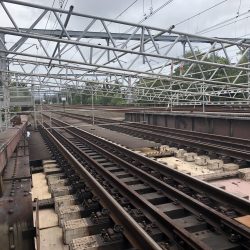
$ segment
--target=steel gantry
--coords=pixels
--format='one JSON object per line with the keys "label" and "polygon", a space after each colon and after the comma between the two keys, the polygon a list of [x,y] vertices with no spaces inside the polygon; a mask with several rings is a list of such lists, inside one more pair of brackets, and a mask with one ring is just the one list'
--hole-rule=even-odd
{"label": "steel gantry", "polygon": [[[32,95],[38,95],[42,93],[55,94],[67,91],[82,94],[113,97],[118,96],[132,102],[142,101],[147,102],[176,104],[191,103],[210,103],[214,102],[233,103],[250,103],[249,87],[249,39],[205,37],[176,31],[174,25],[165,29],[88,15],[75,12],[72,5],[68,10],[59,9],[13,0],[0,0],[0,14],[8,20],[9,26],[0,25],[0,66],[2,91],[2,107],[7,107],[10,98],[4,98],[15,93],[16,98],[24,96],[28,88],[32,89]],[[24,9],[28,9],[32,14],[24,23],[18,15],[13,15],[13,9]],[[55,30],[43,29],[50,14],[55,24]]]}

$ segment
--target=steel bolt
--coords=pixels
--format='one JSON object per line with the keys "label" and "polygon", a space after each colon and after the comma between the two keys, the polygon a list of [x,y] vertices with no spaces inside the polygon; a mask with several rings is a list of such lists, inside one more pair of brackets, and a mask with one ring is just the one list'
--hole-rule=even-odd
{"label": "steel bolt", "polygon": [[177,199],[175,199],[173,203],[174,205],[178,205],[179,203]]}
{"label": "steel bolt", "polygon": [[8,213],[11,214],[15,211],[13,209],[9,209]]}
{"label": "steel bolt", "polygon": [[201,214],[199,214],[197,218],[198,221],[204,221],[203,215]]}

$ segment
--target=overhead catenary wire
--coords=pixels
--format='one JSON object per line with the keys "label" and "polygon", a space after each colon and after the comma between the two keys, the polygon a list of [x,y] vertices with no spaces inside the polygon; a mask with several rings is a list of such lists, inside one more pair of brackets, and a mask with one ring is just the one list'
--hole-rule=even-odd
{"label": "overhead catenary wire", "polygon": [[[250,17],[248,16],[244,18],[238,19],[240,17],[250,13],[250,10],[247,11],[243,13],[239,14],[240,7],[241,5],[241,0],[238,8],[237,15],[232,18],[230,18],[218,23],[198,32],[195,33],[198,34],[204,34],[209,32],[215,30],[228,26],[237,22],[239,22],[248,18]],[[176,24],[175,25],[175,26],[181,24],[202,14],[224,3],[230,1],[228,0],[224,0],[194,15]],[[150,50],[151,49],[155,47],[153,46],[151,46],[151,47],[145,50],[146,51]],[[166,45],[160,48],[161,49],[168,47],[170,45]],[[234,20],[235,18],[235,21],[231,22],[230,21]],[[155,49],[151,50],[154,51],[155,51]],[[228,23],[229,22],[231,23]]]}
{"label": "overhead catenary wire", "polygon": [[[151,14],[147,15],[136,24],[140,24],[142,23],[148,19],[161,10],[168,5],[174,1],[175,0],[169,0],[163,4],[153,11],[149,13]],[[133,29],[133,27],[132,27],[127,30],[122,33],[127,33]],[[143,14],[145,9],[144,4],[144,0],[143,1]],[[151,10],[152,8],[152,0],[151,2]],[[98,54],[98,52],[94,54],[94,55]],[[132,6],[134,4],[133,2]],[[225,0],[227,1],[229,0]],[[136,0],[135,2],[137,2]],[[136,42],[135,44],[137,44]]]}
{"label": "overhead catenary wire", "polygon": [[[175,0],[169,0],[160,6],[154,11],[150,12],[150,14],[139,21],[137,24],[140,24],[146,20],[151,17],[159,11],[161,10]],[[133,29],[135,27],[132,27],[127,30],[122,33],[127,33]],[[144,12],[144,0],[143,1],[143,14]],[[152,0],[151,2],[151,9],[152,7]],[[97,52],[95,55],[98,54]],[[135,44],[137,44],[136,42]]]}
{"label": "overhead catenary wire", "polygon": [[[174,25],[175,27],[188,21],[200,15],[205,13],[206,12],[211,10],[226,2],[231,1],[229,0],[224,0],[208,8],[206,8],[206,9],[199,12],[194,15],[179,22]],[[145,50],[146,51],[147,51],[155,46],[151,46],[151,47]],[[169,46],[170,45],[166,45],[161,48],[160,49],[164,48]],[[133,43],[135,44],[130,45],[130,47],[135,45],[138,43]],[[155,50],[154,48],[153,52]]]}
{"label": "overhead catenary wire", "polygon": [[[224,0],[223,2],[225,2]],[[229,0],[227,0],[227,1],[228,1]]]}
{"label": "overhead catenary wire", "polygon": [[[49,12],[49,15],[45,26],[45,30],[46,30],[49,20],[51,16],[51,12]],[[55,0],[53,0],[52,7],[53,9],[55,2]]]}
{"label": "overhead catenary wire", "polygon": [[[230,1],[228,0],[224,0],[220,2],[200,12],[194,15],[193,16],[183,20],[183,21],[180,22],[175,25],[178,25],[198,16],[210,10],[215,8],[224,3]],[[147,20],[148,17],[150,17],[164,7],[168,4],[172,2],[173,1],[169,1],[165,3],[157,9],[150,15],[149,16],[142,19],[139,23],[139,24],[146,20]],[[125,33],[130,31],[130,30],[134,28],[133,27],[125,31]],[[241,13],[243,14],[239,15],[240,16],[244,15],[245,14],[247,13]],[[153,47],[153,46],[145,50],[146,51]],[[133,44],[132,46],[136,44],[138,43]]]}
{"label": "overhead catenary wire", "polygon": [[[147,20],[147,19],[151,17],[158,12],[168,5],[174,1],[175,0],[169,0],[163,4],[153,11],[149,13],[151,14],[147,15],[140,20],[137,24],[140,24]],[[123,32],[126,33],[127,33],[133,29],[135,27],[132,27],[130,28]],[[144,0],[143,3],[144,5]]]}
{"label": "overhead catenary wire", "polygon": [[[247,14],[250,14],[250,10],[247,11],[232,18],[227,19],[209,27],[200,31],[196,32],[196,34],[203,34],[219,29],[241,21],[249,18],[250,16],[250,15],[247,16],[243,18],[239,19],[238,18]],[[164,48],[169,46],[170,45],[166,45],[160,48],[160,49]],[[155,46],[151,46],[151,47],[144,51],[147,51]],[[233,22],[232,20],[236,19]],[[224,2],[226,1],[223,1],[220,3]],[[229,0],[225,0],[227,1]],[[232,22],[230,22],[231,20]],[[229,22],[231,23],[228,23]]]}
{"label": "overhead catenary wire", "polygon": [[218,26],[225,24],[228,22],[233,21],[231,20],[236,20],[233,22],[237,21],[238,18],[246,15],[250,13],[250,10],[248,10],[240,14],[236,14],[236,16],[229,18],[218,23],[204,29],[197,32],[197,34],[201,34],[205,33],[211,29],[213,29]]}
{"label": "overhead catenary wire", "polygon": [[194,15],[183,20],[175,24],[175,26],[181,25],[182,24],[192,19],[205,13],[213,9],[226,2],[231,1],[229,0],[224,0],[206,9],[199,12]]}
{"label": "overhead catenary wire", "polygon": [[[69,0],[66,0],[66,3],[65,2],[65,0],[59,0],[59,2],[60,8],[64,10],[66,8],[68,1]],[[54,33],[54,29],[56,29],[58,25],[58,21],[56,20],[55,19],[54,26],[53,24],[52,29],[50,35],[53,35]],[[50,42],[48,41],[45,46],[46,50],[47,49]],[[61,12],[59,16],[61,17],[62,13]],[[65,5],[63,4],[65,3]]]}
{"label": "overhead catenary wire", "polygon": [[216,30],[220,29],[224,27],[227,27],[228,26],[247,19],[250,17],[250,15],[247,16],[243,18],[239,19],[238,19],[229,23],[223,25],[218,27],[216,27],[212,29],[210,29],[204,32],[198,34],[203,34]]}
{"label": "overhead catenary wire", "polygon": [[[181,24],[206,12],[230,0],[224,0],[220,2],[198,13],[188,18],[183,20],[180,22],[175,25],[177,25]],[[138,24],[140,24],[155,14],[166,6],[172,2],[173,2],[173,0],[169,0],[160,6],[154,11],[147,16],[140,20]],[[122,13],[118,15],[115,19],[122,15],[125,12],[133,5],[138,1],[135,1],[125,9]],[[125,31],[125,33],[126,33],[130,31],[130,30],[134,28],[132,27]],[[144,5],[144,0],[143,2],[143,7]],[[66,53],[69,49],[65,52]],[[110,24],[109,22],[108,26]],[[75,55],[74,53],[73,57]]]}
{"label": "overhead catenary wire", "polygon": [[[118,19],[121,16],[133,6],[134,6],[135,3],[139,1],[138,0],[134,0],[131,4],[119,13],[114,19]],[[72,48],[76,46],[71,46],[71,47],[65,50],[61,55],[62,55],[66,53],[72,49]],[[76,54],[77,54],[78,50],[76,49],[74,53],[71,57],[70,59],[73,59]],[[111,22],[106,25],[108,27],[111,23]],[[104,30],[104,27],[103,29],[98,32],[100,32]],[[88,42],[89,42],[93,39],[89,39]],[[93,55],[94,57],[97,53],[98,55],[98,52]]]}
{"label": "overhead catenary wire", "polygon": [[[114,18],[116,20],[126,12],[133,6],[134,6],[135,3],[139,1],[137,0],[134,1],[127,7]],[[73,48],[75,46],[71,46],[71,47],[67,49],[67,50],[62,53],[62,55],[64,54]],[[75,56],[78,50],[74,51],[76,52],[71,56],[71,59]],[[111,23],[110,21],[106,26],[108,27]],[[94,39],[89,39],[88,42],[89,42]],[[104,29],[103,27],[103,29],[98,32],[102,32]],[[96,53],[92,56],[94,56],[98,53]]]}
{"label": "overhead catenary wire", "polygon": [[237,15],[239,15],[240,10],[242,1],[240,0],[239,1],[239,7],[238,8]]}
{"label": "overhead catenary wire", "polygon": [[[137,0],[136,0],[133,2],[120,13],[113,19],[116,20],[121,16],[127,11],[137,2],[139,1]],[[101,32],[106,29],[104,28],[103,28],[98,32]],[[106,26],[108,27],[112,22],[109,22]],[[90,42],[92,39],[89,39]]]}

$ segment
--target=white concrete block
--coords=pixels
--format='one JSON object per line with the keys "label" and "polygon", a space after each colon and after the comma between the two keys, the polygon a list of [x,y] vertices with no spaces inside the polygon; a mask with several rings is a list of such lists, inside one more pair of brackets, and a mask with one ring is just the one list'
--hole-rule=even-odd
{"label": "white concrete block", "polygon": [[187,152],[187,151],[183,149],[180,149],[175,152],[175,156],[178,158],[184,158],[184,154],[188,153]]}
{"label": "white concrete block", "polygon": [[98,250],[99,244],[98,245],[98,240],[97,236],[93,235],[94,236],[88,236],[80,238],[74,239],[72,241],[69,246],[70,246],[70,250],[85,250],[89,249],[94,250]]}
{"label": "white concrete block", "polygon": [[69,244],[73,239],[84,237],[89,235],[88,228],[88,224],[86,219],[82,218],[80,219],[70,220],[65,222],[62,224],[63,236],[63,240],[65,244]]}
{"label": "white concrete block", "polygon": [[56,213],[58,213],[59,209],[59,207],[64,206],[64,207],[68,206],[75,205],[75,199],[73,195],[64,195],[66,196],[62,196],[54,197],[55,209]]}
{"label": "white concrete block", "polygon": [[52,190],[58,187],[62,187],[67,185],[67,179],[59,179],[61,180],[56,180],[48,183],[48,188],[51,193],[51,189]]}
{"label": "white concrete block", "polygon": [[47,175],[55,174],[56,173],[60,173],[62,171],[61,168],[56,167],[53,167],[49,168],[44,168],[44,173]]}
{"label": "white concrete block", "polygon": [[188,162],[194,162],[196,157],[197,157],[197,154],[195,153],[185,153],[184,156],[184,160]]}
{"label": "white concrete block", "polygon": [[59,207],[58,212],[58,216],[59,226],[62,226],[63,223],[69,220],[78,219],[82,218],[81,217],[81,212],[80,214],[81,209],[80,206],[76,205],[72,205],[72,206],[63,207]]}
{"label": "white concrete block", "polygon": [[60,173],[56,174],[46,175],[45,177],[47,181],[47,183],[50,183],[56,180],[63,179],[64,175],[63,173]]}
{"label": "white concrete block", "polygon": [[208,164],[207,168],[210,170],[218,170],[222,169],[223,165],[223,161],[218,159],[213,159],[211,160],[212,159],[208,160]]}
{"label": "white concrete block", "polygon": [[53,179],[48,179],[48,185],[57,185],[57,183],[60,187],[60,185],[65,183],[66,181],[66,179],[65,179],[51,178]]}
{"label": "white concrete block", "polygon": [[178,169],[178,166],[180,166],[176,163],[172,164],[174,165],[169,165],[169,167],[174,169]]}
{"label": "white concrete block", "polygon": [[206,166],[208,163],[208,161],[207,157],[203,156],[199,156],[195,157],[195,164],[196,164],[200,166]]}
{"label": "white concrete block", "polygon": [[43,165],[49,164],[56,163],[56,160],[43,160]]}
{"label": "white concrete block", "polygon": [[191,175],[191,172],[186,170],[180,170],[179,172],[189,175]]}
{"label": "white concrete block", "polygon": [[170,147],[168,150],[169,152],[174,153],[178,151],[179,150],[175,147]]}
{"label": "white concrete block", "polygon": [[56,163],[46,163],[48,164],[43,164],[43,168],[45,169],[50,168],[57,168],[58,166],[58,164]]}
{"label": "white concrete block", "polygon": [[240,178],[246,181],[249,181],[250,179],[250,168],[243,168],[238,170],[239,176]]}
{"label": "white concrete block", "polygon": [[167,145],[161,145],[159,148],[160,153],[161,152],[164,152],[168,150],[169,148],[169,146]]}
{"label": "white concrete block", "polygon": [[71,190],[71,187],[69,186],[63,186],[57,187],[58,186],[51,188],[51,193],[53,197],[62,196],[69,195]]}
{"label": "white concrete block", "polygon": [[223,170],[226,171],[234,171],[239,169],[239,165],[237,164],[232,163],[228,163],[223,165]]}

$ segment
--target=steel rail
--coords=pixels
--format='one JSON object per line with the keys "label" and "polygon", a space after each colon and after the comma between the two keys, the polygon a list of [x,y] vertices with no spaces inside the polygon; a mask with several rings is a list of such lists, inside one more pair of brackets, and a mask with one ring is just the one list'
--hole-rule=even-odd
{"label": "steel rail", "polygon": [[61,153],[81,177],[85,180],[88,185],[97,196],[100,197],[100,201],[104,207],[109,208],[110,214],[113,220],[118,224],[122,224],[125,230],[124,234],[133,246],[139,249],[146,249],[159,250],[161,249],[156,243],[138,224],[121,206],[102,186],[85,168],[66,148],[49,130],[44,128],[44,130],[50,140],[54,143]]}
{"label": "steel rail", "polygon": [[[167,135],[167,134],[171,133],[175,135],[185,136],[190,139],[194,138],[201,141],[209,141],[207,142],[218,144],[225,145],[232,148],[246,150],[250,152],[250,144],[249,140],[241,138],[232,137],[206,133],[199,132],[195,131],[191,131],[166,127],[158,126],[153,125],[134,122],[127,123],[121,122],[119,127],[125,127],[125,126],[130,128],[133,127],[137,128],[139,127],[151,132],[155,132]],[[73,118],[80,119],[86,121],[90,121],[91,117],[78,114],[74,114],[65,112],[56,111],[56,113],[68,116]],[[111,124],[113,123],[117,123],[117,121],[112,120],[112,119],[96,117],[96,124],[98,124],[106,127],[105,123]],[[235,147],[232,147],[232,143],[233,145]]]}
{"label": "steel rail", "polygon": [[126,124],[126,126],[136,127],[140,127],[147,130],[165,134],[172,133],[178,135],[185,136],[188,138],[195,138],[199,140],[205,139],[206,141],[216,143],[220,143],[228,146],[231,147],[233,143],[233,147],[240,149],[246,150],[246,149],[250,151],[250,141],[246,139],[234,137],[224,136],[219,135],[200,132],[195,131],[191,131],[166,127],[152,125],[139,123],[128,123],[130,124]]}
{"label": "steel rail", "polygon": [[[240,105],[234,105],[222,106],[220,107],[216,105],[206,105],[205,107],[206,113],[202,112],[202,106],[199,104],[194,105],[188,104],[190,105],[173,106],[172,109],[175,112],[183,112],[191,114],[197,114],[202,113],[208,115],[212,114],[218,115],[243,116],[248,116],[250,111],[249,106],[245,106],[244,104]],[[140,105],[126,104],[113,106],[107,105],[96,104],[95,107],[96,109],[107,110],[119,111],[128,112],[139,112],[162,111],[169,112],[171,107],[166,105],[156,106],[152,106],[146,105],[144,108]],[[76,110],[81,109],[85,109],[90,106],[87,104],[74,104],[70,105],[66,105],[66,111]],[[45,106],[49,109],[53,111],[53,107],[62,107],[62,104],[57,103],[57,104],[49,105]],[[159,125],[154,125],[157,126]]]}
{"label": "steel rail", "polygon": [[[164,127],[157,127],[150,125],[132,123],[110,124],[118,121],[105,118],[95,118],[95,123],[100,126],[125,133],[129,132],[136,133],[140,137],[148,139],[152,139],[156,141],[162,141],[165,143],[169,141],[177,143],[181,145],[186,145],[191,147],[195,147],[207,151],[211,151],[222,154],[227,155],[233,158],[245,160],[250,162],[250,148],[249,141],[240,138],[236,138],[223,136],[204,133],[175,129]],[[59,112],[61,114],[74,118],[90,122],[90,117],[77,114],[70,114]],[[106,126],[105,123],[109,123]]]}
{"label": "steel rail", "polygon": [[[245,237],[250,237],[250,231],[245,228],[244,226],[222,214],[210,208],[187,195],[172,187],[143,171],[128,163],[93,143],[88,139],[81,137],[77,134],[66,128],[65,130],[82,141],[86,142],[94,148],[99,152],[115,162],[120,166],[122,165],[132,172],[135,173],[148,183],[154,187],[172,198],[173,200],[177,198],[180,203],[188,204],[189,211],[190,207],[196,210],[196,215],[202,213],[206,220],[215,226],[215,220],[218,224],[218,220],[219,222],[227,226],[237,232],[241,231],[241,235]],[[108,171],[94,160],[90,159],[98,168],[102,176],[106,176],[110,181],[115,183],[128,197],[137,203],[143,211],[146,208],[145,212],[149,213],[153,218],[157,219],[156,225],[160,223],[161,230],[165,226],[171,230],[177,231],[179,236],[193,247],[196,249],[210,249],[202,242],[198,243],[198,239],[190,234],[185,233],[182,229],[175,225],[173,227],[173,221],[169,218],[163,213],[155,210],[156,208],[142,197],[138,196],[135,191],[130,190],[127,186],[120,181],[115,175],[108,173]],[[68,139],[64,138],[65,142],[73,147],[73,151],[78,151],[79,154],[83,154],[88,157],[83,151],[72,143]],[[56,132],[58,137],[63,137],[60,132]],[[190,240],[195,242],[197,244],[191,244]]]}
{"label": "steel rail", "polygon": [[[116,149],[122,153],[125,154],[132,159],[136,159],[135,158],[146,166],[148,166],[153,169],[160,172],[162,174],[169,177],[174,178],[180,182],[180,183],[185,184],[195,190],[201,192],[205,194],[212,194],[211,197],[219,202],[226,204],[230,201],[233,206],[243,213],[249,212],[250,205],[249,201],[235,196],[222,190],[211,185],[203,181],[199,180],[177,171],[171,168],[168,168],[167,166],[136,153],[123,147],[116,145]],[[99,138],[81,129],[73,127],[70,124],[72,130],[77,131],[83,135],[87,135],[93,138]],[[114,148],[114,144],[107,141],[103,139],[101,144],[107,148],[112,147]],[[54,118],[51,119],[57,121],[65,126],[69,126],[69,124]],[[42,114],[45,116],[50,117],[44,114]]]}
{"label": "steel rail", "polygon": [[222,142],[214,140],[212,143],[212,139],[208,142],[209,140],[205,138],[205,139],[201,137],[192,139],[192,136],[182,135],[177,135],[174,133],[167,134],[163,134],[160,132],[154,132],[150,130],[142,129],[128,126],[124,125],[109,125],[105,127],[118,131],[125,133],[131,132],[135,134],[139,137],[147,139],[152,139],[158,142],[160,141],[164,143],[170,142],[191,147],[193,147],[207,151],[213,152],[233,158],[241,160],[250,161],[250,151],[239,149],[241,148],[235,148],[231,146],[224,146],[226,145],[230,145],[230,143]]}
{"label": "steel rail", "polygon": [[[171,231],[176,232],[181,239],[188,243],[188,245],[194,249],[207,250],[211,249],[205,244],[197,239],[194,238],[190,233],[178,226],[173,224],[172,220],[167,217],[163,212],[155,210],[157,208],[144,198],[140,196],[133,190],[127,185],[119,180],[115,175],[110,173],[96,161],[91,158],[76,146],[69,140],[65,138],[58,132],[56,132],[57,136],[63,138],[64,144],[69,145],[73,150],[79,154],[84,155],[91,162],[96,166],[95,170],[100,173],[102,177],[105,177],[110,183],[114,183],[115,187],[119,189],[132,203],[136,207],[142,209],[143,213],[150,217],[154,218],[154,222],[162,229],[167,236]],[[166,228],[169,230],[168,232]]]}
{"label": "steel rail", "polygon": [[[211,192],[214,194],[219,194],[220,197],[218,198],[217,196],[217,200],[220,200],[220,202],[223,200],[225,201],[226,200],[228,205],[228,201],[230,200],[230,204],[234,204],[240,201],[240,203],[244,202],[245,214],[249,209],[250,205],[248,202],[231,195],[227,193],[219,191],[219,193],[217,188],[213,187],[214,188],[214,191]],[[65,130],[70,131],[72,132],[70,133],[76,134],[71,130],[73,130],[78,133],[80,133],[86,137],[86,135],[91,136],[93,140],[94,137],[97,140],[101,140],[101,139],[86,132],[78,129],[70,128]],[[163,187],[164,186],[158,186],[159,190],[164,190]],[[198,184],[204,183],[204,182],[196,180]],[[62,124],[67,124],[58,120],[56,121]],[[238,209],[242,209],[243,207],[241,207],[239,203],[238,205]],[[183,174],[179,173],[178,172],[174,170],[174,172],[182,175],[183,177]],[[153,182],[153,180],[151,179],[147,181],[149,182]],[[115,156],[109,155],[110,158],[114,157]],[[188,178],[194,180],[194,179],[189,176],[188,177]],[[221,199],[221,196],[226,196],[223,198],[225,199]],[[229,199],[227,199],[229,195],[230,196],[232,197]],[[104,152],[102,148],[99,148],[99,150],[101,150]],[[210,189],[212,186],[209,185],[207,184]],[[201,209],[200,207],[200,211],[205,211]],[[206,212],[205,214],[210,214]],[[113,143],[112,146],[114,146]],[[134,154],[133,151],[132,153]],[[140,155],[139,158],[141,157]],[[234,197],[233,199],[231,198]],[[55,120],[54,118],[53,120]],[[151,162],[153,162],[152,160]],[[158,179],[157,181],[159,181]],[[200,184],[199,186],[201,186]],[[178,198],[180,198],[179,196]],[[247,237],[249,237],[248,235]],[[166,190],[166,187],[165,188]],[[169,190],[168,191],[169,193]],[[207,191],[206,192],[207,194]]]}

